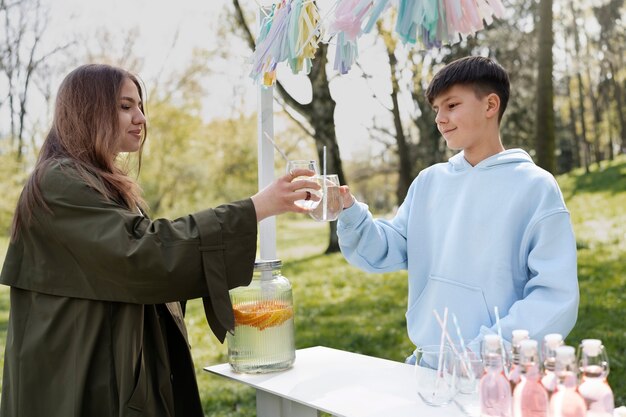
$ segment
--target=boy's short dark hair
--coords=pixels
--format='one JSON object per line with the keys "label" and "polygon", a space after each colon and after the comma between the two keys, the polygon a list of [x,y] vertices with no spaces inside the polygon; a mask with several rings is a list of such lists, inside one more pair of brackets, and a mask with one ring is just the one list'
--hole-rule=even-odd
{"label": "boy's short dark hair", "polygon": [[479,56],[471,56],[458,59],[448,64],[435,74],[428,87],[425,94],[430,104],[432,104],[436,97],[455,85],[461,84],[469,86],[473,88],[477,96],[481,98],[488,94],[494,93],[498,95],[500,99],[500,105],[498,121],[500,121],[507,106],[510,93],[510,83],[508,74],[504,68],[492,59]]}

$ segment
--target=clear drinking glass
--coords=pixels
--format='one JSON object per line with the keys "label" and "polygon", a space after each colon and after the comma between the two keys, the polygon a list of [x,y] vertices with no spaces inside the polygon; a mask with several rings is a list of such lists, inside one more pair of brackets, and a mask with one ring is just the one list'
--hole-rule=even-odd
{"label": "clear drinking glass", "polygon": [[466,350],[464,352],[461,347],[457,346],[458,355],[456,356],[457,362],[457,389],[462,394],[473,394],[477,393],[480,380],[484,372],[484,368],[481,356],[478,353]]}
{"label": "clear drinking glass", "polygon": [[[291,160],[287,162],[287,173],[291,173],[295,170],[300,169],[307,169],[315,172],[315,176],[320,175],[316,160]],[[295,201],[295,204],[303,208],[312,209],[316,208],[319,204],[323,195],[323,190],[316,190],[308,188],[302,188],[301,191],[309,191],[314,198],[306,200],[299,200]],[[301,176],[293,179],[293,181],[306,180],[315,180],[315,177]]]}
{"label": "clear drinking glass", "polygon": [[326,181],[324,186],[324,175],[315,176],[322,188],[323,196],[317,207],[308,214],[317,221],[332,221],[336,220],[343,209],[343,200],[339,191],[339,182],[338,175],[334,174],[326,175]]}
{"label": "clear drinking glass", "polygon": [[429,346],[418,347],[415,352],[416,357],[415,374],[417,386],[417,393],[426,404],[433,406],[441,406],[449,404],[453,399],[456,394],[456,359],[450,346],[429,345]]}

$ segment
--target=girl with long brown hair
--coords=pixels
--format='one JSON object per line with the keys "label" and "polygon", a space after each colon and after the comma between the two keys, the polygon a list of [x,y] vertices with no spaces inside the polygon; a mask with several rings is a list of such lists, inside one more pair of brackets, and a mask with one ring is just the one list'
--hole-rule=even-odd
{"label": "girl with long brown hair", "polygon": [[203,416],[180,301],[202,297],[208,324],[221,342],[234,324],[228,289],[250,283],[256,250],[257,221],[286,212],[306,212],[293,203],[308,195],[302,188],[319,188],[315,181],[292,181],[297,175],[313,175],[305,169],[283,176],[252,197],[175,219],[149,219],[139,186],[115,161],[121,152],[140,152],[147,137],[141,84],[132,73],[109,65],[84,65],[71,72],[62,83],[57,96],[52,127],[45,140],[37,162],[19,200],[13,224],[11,241],[0,276],[0,283],[11,286],[11,305],[5,354],[0,416],[91,416]]}

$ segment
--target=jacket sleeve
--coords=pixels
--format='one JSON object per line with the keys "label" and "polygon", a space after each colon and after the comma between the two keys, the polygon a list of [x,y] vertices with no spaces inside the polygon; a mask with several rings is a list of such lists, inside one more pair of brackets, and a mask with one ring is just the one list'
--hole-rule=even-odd
{"label": "jacket sleeve", "polygon": [[21,231],[19,240],[11,245],[2,274],[3,283],[26,289],[55,295],[109,301],[143,304],[155,304],[204,297],[206,306],[211,306],[213,320],[208,319],[213,328],[218,327],[233,328],[232,310],[228,296],[228,289],[248,284],[251,280],[256,250],[256,216],[253,204],[250,199],[224,205],[172,220],[162,219],[150,220],[139,213],[103,199],[101,195],[78,178],[74,170],[66,166],[56,165],[48,170],[42,182],[42,193],[52,213],[37,209],[31,226]]}

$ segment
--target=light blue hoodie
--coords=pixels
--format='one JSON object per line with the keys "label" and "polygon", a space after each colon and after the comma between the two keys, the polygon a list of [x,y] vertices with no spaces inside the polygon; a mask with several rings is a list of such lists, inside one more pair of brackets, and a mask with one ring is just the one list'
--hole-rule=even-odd
{"label": "light blue hoodie", "polygon": [[[408,269],[408,309],[406,315],[409,337],[416,346],[439,344],[441,329],[433,315],[433,308],[442,316],[445,307],[457,317],[464,339],[471,342],[471,350],[477,350],[484,334],[496,332],[494,306],[498,307],[503,338],[510,340],[513,329],[527,329],[532,339],[541,340],[547,333],[561,333],[565,338],[576,322],[579,298],[575,241],[569,215],[558,186],[552,175],[535,165],[527,153],[519,149],[511,149],[492,156],[471,167],[461,151],[447,162],[434,165],[422,171],[413,182],[405,200],[392,220],[373,219],[366,204],[357,202],[341,213],[338,224],[339,243],[343,254],[350,263],[369,272],[384,272]],[[449,320],[449,334],[456,340],[454,328]]]}

